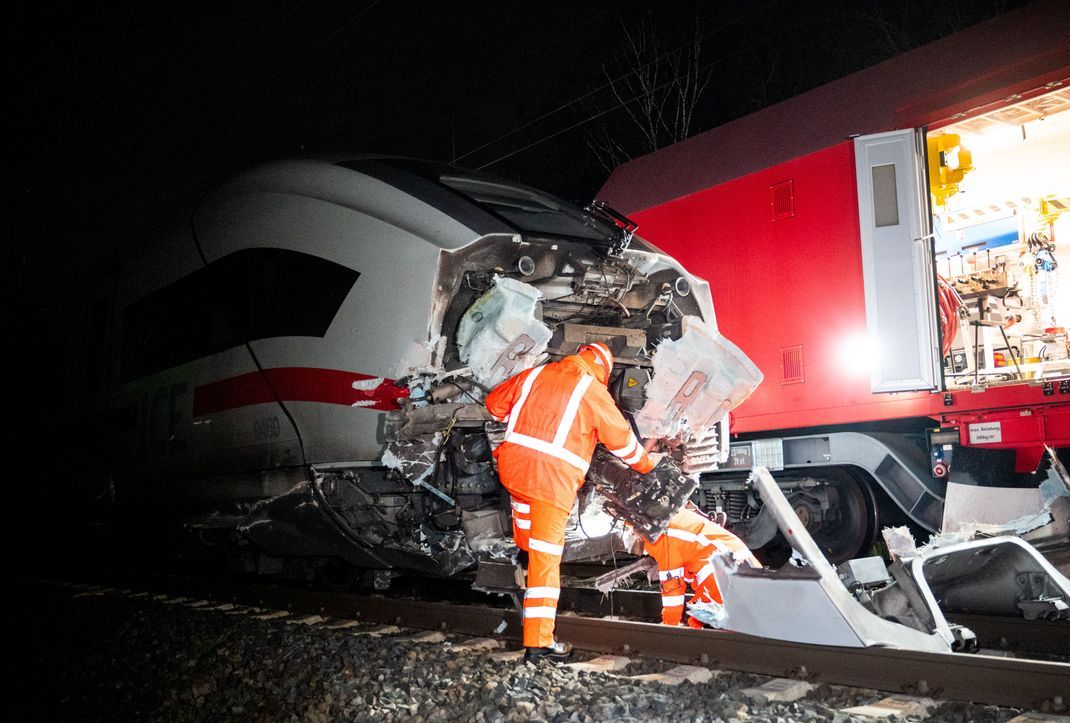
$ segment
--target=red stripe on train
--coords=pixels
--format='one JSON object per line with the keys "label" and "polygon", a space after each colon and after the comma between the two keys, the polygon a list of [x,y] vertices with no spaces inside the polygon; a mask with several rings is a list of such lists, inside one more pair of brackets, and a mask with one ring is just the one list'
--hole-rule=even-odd
{"label": "red stripe on train", "polygon": [[394,385],[394,380],[353,372],[313,368],[272,368],[237,376],[197,387],[194,392],[192,413],[195,417],[256,404],[271,403],[277,400],[311,402],[354,406],[383,411],[398,409],[398,400],[409,395],[409,390]]}

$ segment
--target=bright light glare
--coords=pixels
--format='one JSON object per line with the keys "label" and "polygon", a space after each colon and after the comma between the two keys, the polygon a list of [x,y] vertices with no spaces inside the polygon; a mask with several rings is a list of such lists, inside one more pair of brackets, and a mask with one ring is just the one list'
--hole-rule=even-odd
{"label": "bright light glare", "polygon": [[880,351],[877,341],[864,332],[847,335],[840,342],[837,349],[837,359],[840,370],[847,376],[858,378],[869,378],[873,370],[877,369],[880,361]]}
{"label": "bright light glare", "polygon": [[1022,131],[1020,125],[998,124],[989,127],[979,132],[962,133],[962,146],[971,150],[976,155],[979,151],[983,154],[996,152],[1011,148],[1022,141]]}

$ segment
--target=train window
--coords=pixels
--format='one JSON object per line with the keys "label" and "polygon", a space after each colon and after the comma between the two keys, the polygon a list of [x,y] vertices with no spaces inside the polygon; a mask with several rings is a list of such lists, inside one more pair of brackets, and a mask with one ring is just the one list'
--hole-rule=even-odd
{"label": "train window", "polygon": [[874,165],[871,170],[872,178],[872,188],[875,226],[879,228],[899,225],[899,214],[897,196],[895,164]]}
{"label": "train window", "polygon": [[558,201],[554,197],[529,189],[476,178],[443,175],[440,179],[444,185],[464,195],[484,209],[505,220],[523,232],[554,234],[597,240],[604,240],[613,234],[613,230],[602,222]]}
{"label": "train window", "polygon": [[[519,232],[569,237],[606,244],[618,233],[614,227],[602,220],[545,192],[490,175],[476,174],[445,164],[397,158],[346,160],[339,165],[379,179],[442,211],[481,234]],[[647,251],[654,250],[637,238],[632,238],[631,248]]]}
{"label": "train window", "polygon": [[134,379],[259,339],[288,336],[323,337],[348,293],[359,276],[359,272],[320,257],[285,249],[257,248],[234,252],[125,308],[122,339],[121,376],[124,380]]}

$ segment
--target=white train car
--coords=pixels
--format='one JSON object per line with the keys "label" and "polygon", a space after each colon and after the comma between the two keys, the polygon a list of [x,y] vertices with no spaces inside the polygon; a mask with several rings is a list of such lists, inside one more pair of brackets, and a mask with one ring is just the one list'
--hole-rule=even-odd
{"label": "white train car", "polygon": [[[530,364],[567,355],[588,340],[608,341],[621,362],[612,385],[622,408],[635,413],[642,406],[655,343],[680,337],[689,316],[716,327],[709,286],[633,234],[629,221],[600,206],[583,211],[535,189],[442,165],[401,159],[293,160],[265,165],[234,179],[207,196],[176,230],[120,264],[95,322],[108,339],[101,350],[105,380],[94,390],[109,419],[110,471],[121,499],[137,501],[136,509],[178,521],[199,541],[236,544],[246,568],[277,572],[294,559],[311,568],[338,561],[369,570],[408,569],[450,575],[473,564],[471,537],[507,521],[479,404],[486,387]],[[532,325],[531,332],[509,333],[518,322]]]}

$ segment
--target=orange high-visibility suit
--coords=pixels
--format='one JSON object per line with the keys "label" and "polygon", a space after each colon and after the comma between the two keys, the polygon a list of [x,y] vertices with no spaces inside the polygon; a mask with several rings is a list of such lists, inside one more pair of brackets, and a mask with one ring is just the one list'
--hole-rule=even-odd
{"label": "orange high-visibility suit", "polygon": [[[645,551],[657,562],[662,596],[662,624],[677,625],[682,621],[688,582],[692,585],[696,600],[722,603],[722,597],[716,583],[710,558],[719,552],[729,552],[757,567],[761,566],[740,539],[695,509],[685,507],[672,517],[666,532],[654,541],[644,539]],[[688,625],[701,629],[702,624],[689,617]]]}
{"label": "orange high-visibility suit", "polygon": [[523,639],[526,647],[548,647],[554,644],[553,632],[560,589],[560,567],[566,524],[578,491],[582,485],[596,444],[601,441],[611,452],[642,474],[653,469],[652,461],[615,404],[606,386],[613,363],[612,355],[604,343],[582,346],[577,355],[522,372],[499,385],[486,398],[486,408],[497,421],[508,421],[503,443],[495,450],[500,480],[512,497],[513,534],[515,543],[529,554],[527,585],[524,601]]}

